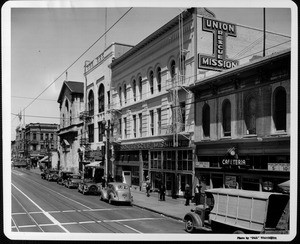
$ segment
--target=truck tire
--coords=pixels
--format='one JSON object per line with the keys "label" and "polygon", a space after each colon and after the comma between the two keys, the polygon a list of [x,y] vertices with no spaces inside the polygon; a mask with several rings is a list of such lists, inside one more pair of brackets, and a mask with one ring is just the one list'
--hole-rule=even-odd
{"label": "truck tire", "polygon": [[185,221],[185,230],[189,233],[190,233],[194,232],[195,229],[193,219],[191,217],[187,217]]}

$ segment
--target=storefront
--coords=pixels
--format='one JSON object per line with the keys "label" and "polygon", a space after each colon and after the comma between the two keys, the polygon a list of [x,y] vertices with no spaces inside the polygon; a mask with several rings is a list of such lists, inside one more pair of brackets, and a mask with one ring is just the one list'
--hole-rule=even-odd
{"label": "storefront", "polygon": [[[212,148],[209,143],[200,145],[197,145],[196,150],[197,159],[195,163],[195,175],[199,180],[203,189],[210,188],[233,188],[258,191],[280,191],[278,185],[290,179],[290,157],[288,153],[289,143],[289,139],[288,138],[278,141],[272,140],[260,142],[242,143],[234,144],[224,143],[225,144],[216,143]],[[253,151],[255,147],[257,151]]]}

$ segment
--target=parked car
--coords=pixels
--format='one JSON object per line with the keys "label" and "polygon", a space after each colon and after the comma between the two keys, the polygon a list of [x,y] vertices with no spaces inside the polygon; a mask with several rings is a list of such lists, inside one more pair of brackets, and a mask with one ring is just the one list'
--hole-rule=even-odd
{"label": "parked car", "polygon": [[57,182],[59,184],[64,185],[67,179],[70,174],[73,174],[73,172],[69,171],[65,171],[61,170],[60,172],[59,170]]}
{"label": "parked car", "polygon": [[87,194],[91,194],[98,195],[100,193],[101,183],[96,183],[93,179],[89,178],[83,178],[79,183],[78,188],[78,192],[80,192],[84,195]]}
{"label": "parked car", "polygon": [[67,180],[66,178],[65,187],[72,188],[78,188],[79,183],[81,180],[81,175],[79,174],[69,174]]}
{"label": "parked car", "polygon": [[185,230],[188,232],[192,232],[197,229],[207,231],[211,231],[215,233],[253,234],[257,234],[261,233],[266,234],[286,234],[289,230],[289,195],[285,194],[270,192],[263,192],[223,188],[217,188],[213,189],[205,190],[206,196],[204,204],[198,206],[185,215],[184,219],[185,223]]}
{"label": "parked car", "polygon": [[57,181],[58,177],[58,172],[60,171],[56,170],[49,170],[46,175],[46,179],[49,181]]}
{"label": "parked car", "polygon": [[112,182],[107,184],[107,187],[103,188],[101,186],[100,191],[100,200],[107,200],[110,204],[114,202],[120,202],[127,203],[130,205],[132,204],[133,198],[131,194],[130,187],[128,184],[117,182]]}

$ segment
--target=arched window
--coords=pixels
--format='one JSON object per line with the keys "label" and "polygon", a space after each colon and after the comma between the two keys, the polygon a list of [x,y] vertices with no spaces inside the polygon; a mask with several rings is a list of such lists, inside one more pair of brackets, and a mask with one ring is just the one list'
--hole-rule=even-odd
{"label": "arched window", "polygon": [[104,112],[105,98],[105,89],[103,84],[100,84],[98,92],[98,99],[99,109],[98,107],[99,113]]}
{"label": "arched window", "polygon": [[134,101],[136,101],[136,80],[134,79],[132,84],[133,96]]}
{"label": "arched window", "polygon": [[175,62],[173,59],[170,64],[170,71],[171,79],[173,80],[174,79],[176,75]]}
{"label": "arched window", "polygon": [[275,90],[274,95],[274,104],[273,117],[276,130],[286,130],[286,92],[284,88],[283,87],[279,87]]}
{"label": "arched window", "polygon": [[231,136],[231,105],[229,100],[225,100],[223,103],[222,108],[222,120],[223,132],[224,136]]}
{"label": "arched window", "polygon": [[119,90],[119,101],[121,107],[122,105],[122,88],[120,85]]}
{"label": "arched window", "polygon": [[161,69],[159,66],[157,69],[157,87],[159,93],[161,90]]}
{"label": "arched window", "polygon": [[210,137],[210,106],[207,104],[206,103],[203,107],[202,114],[202,124],[204,137]]}
{"label": "arched window", "polygon": [[247,134],[256,134],[256,99],[255,101],[254,97],[250,97],[246,100],[245,107],[245,121],[247,130]]}
{"label": "arched window", "polygon": [[125,83],[124,85],[124,102],[126,105],[127,101],[127,88]]}
{"label": "arched window", "polygon": [[142,77],[139,77],[139,88],[140,100],[142,100],[142,95],[143,97],[142,91],[143,93],[142,84]]}
{"label": "arched window", "polygon": [[72,125],[72,111],[70,109],[70,125]]}
{"label": "arched window", "polygon": [[94,94],[92,90],[89,92],[88,101],[88,107],[89,115],[92,116],[94,115]]}
{"label": "arched window", "polygon": [[69,109],[69,107],[68,100],[65,101],[65,105],[67,112]]}
{"label": "arched window", "polygon": [[151,96],[154,92],[154,88],[153,84],[154,76],[152,69],[149,74],[149,82]]}

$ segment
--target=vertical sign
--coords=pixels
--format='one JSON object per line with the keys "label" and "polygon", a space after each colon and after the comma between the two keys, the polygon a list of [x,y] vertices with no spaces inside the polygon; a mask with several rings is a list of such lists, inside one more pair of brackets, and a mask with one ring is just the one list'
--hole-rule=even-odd
{"label": "vertical sign", "polygon": [[236,25],[219,21],[218,20],[205,18],[203,16],[202,27],[203,31],[212,32],[213,34],[213,55],[209,56],[198,54],[198,68],[204,69],[215,70],[219,71],[232,68],[238,65],[238,61],[236,60],[227,59],[226,52],[226,37],[229,36],[236,37]]}

